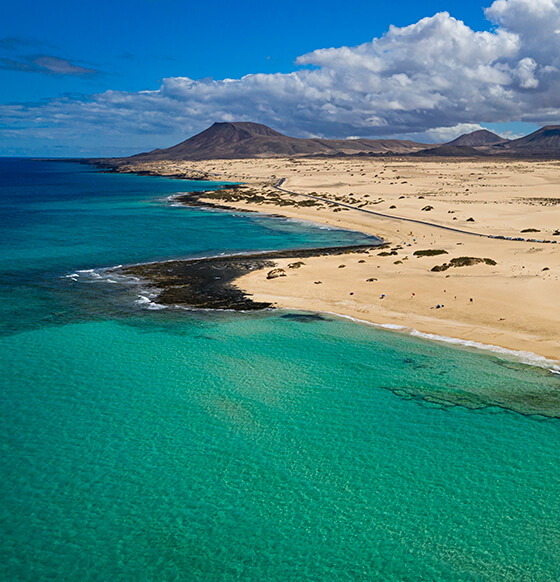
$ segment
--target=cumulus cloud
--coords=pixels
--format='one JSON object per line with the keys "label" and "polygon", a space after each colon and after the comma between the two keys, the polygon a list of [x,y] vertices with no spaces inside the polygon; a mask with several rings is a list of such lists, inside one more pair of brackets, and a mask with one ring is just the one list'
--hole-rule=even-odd
{"label": "cumulus cloud", "polygon": [[[484,129],[480,124],[462,123],[454,126],[433,128],[425,132],[420,141],[429,141],[446,143],[461,135]],[[415,139],[419,139],[418,134]]]}
{"label": "cumulus cloud", "polygon": [[158,90],[137,92],[109,91],[82,99],[58,99],[45,104],[4,106],[1,111],[12,131],[39,131],[56,126],[59,137],[79,127],[92,132],[104,127],[105,134],[152,136],[154,147],[163,145],[161,136],[168,136],[168,142],[202,129],[214,121],[249,120],[261,122],[293,135],[336,137],[356,136],[431,135],[436,140],[462,128],[479,129],[479,123],[526,121],[541,124],[560,121],[560,0],[497,0],[484,12],[495,27],[490,31],[476,31],[444,12],[402,28],[391,26],[385,35],[360,46],[320,49],[299,57],[296,70],[288,74],[250,74],[238,79],[196,81],[186,77],[164,79]]}

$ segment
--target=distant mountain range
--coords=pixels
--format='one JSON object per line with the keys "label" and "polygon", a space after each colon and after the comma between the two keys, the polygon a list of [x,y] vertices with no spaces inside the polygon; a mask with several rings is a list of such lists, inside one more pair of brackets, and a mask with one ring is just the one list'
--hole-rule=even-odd
{"label": "distant mountain range", "polygon": [[426,144],[405,140],[383,139],[337,139],[333,140],[313,138],[307,139],[289,137],[261,124],[249,122],[224,122],[214,124],[202,132],[170,148],[158,149],[126,158],[126,162],[142,162],[221,159],[332,156],[360,155],[365,156],[396,155],[401,156],[407,155],[437,157],[471,157],[492,156],[560,158],[560,126],[547,126],[525,137],[514,140],[507,140],[487,130],[481,130],[466,134],[446,144]]}
{"label": "distant mountain range", "polygon": [[388,139],[384,140],[351,139],[345,140],[307,139],[295,138],[284,135],[264,125],[250,122],[226,122],[222,123],[214,123],[211,127],[179,144],[170,148],[139,154],[127,159],[139,161],[224,159],[249,158],[265,158],[320,155],[353,155],[363,153],[392,153],[405,154],[423,149],[427,145],[409,141]]}

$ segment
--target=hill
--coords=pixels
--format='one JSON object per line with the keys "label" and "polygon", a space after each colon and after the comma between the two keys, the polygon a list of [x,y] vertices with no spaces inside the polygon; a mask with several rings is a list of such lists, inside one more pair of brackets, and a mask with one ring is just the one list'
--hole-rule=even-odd
{"label": "hill", "polygon": [[503,146],[505,152],[521,155],[553,157],[560,157],[560,125],[553,125],[551,126],[546,126],[538,130],[527,136],[514,140]]}
{"label": "hill", "polygon": [[217,122],[202,132],[172,147],[139,154],[111,162],[120,164],[134,162],[180,161],[220,159],[266,158],[356,155],[367,156],[392,155],[403,156],[457,157],[504,156],[520,158],[540,157],[560,159],[560,126],[548,126],[520,139],[507,140],[487,130],[480,130],[460,137],[446,144],[424,144],[408,140],[386,139],[344,139],[296,138],[284,135],[264,125],[251,122]]}
{"label": "hill", "polygon": [[529,158],[534,157],[560,159],[560,125],[544,127],[527,136],[514,140],[508,140],[500,137],[486,130],[482,130],[464,135],[438,148],[431,148],[412,155],[425,155],[449,157],[471,157],[485,155],[500,157],[505,156],[519,158]]}
{"label": "hill", "polygon": [[466,146],[473,147],[488,146],[506,143],[510,141],[487,130],[480,130],[467,134],[465,134],[446,144],[448,146]]}
{"label": "hill", "polygon": [[263,158],[324,155],[351,155],[362,154],[375,155],[389,153],[404,154],[424,149],[427,145],[405,140],[378,140],[360,139],[338,140],[293,138],[282,134],[264,125],[251,122],[217,122],[204,131],[176,145],[166,149],[158,149],[126,158],[129,161],[140,162],[218,159]]}

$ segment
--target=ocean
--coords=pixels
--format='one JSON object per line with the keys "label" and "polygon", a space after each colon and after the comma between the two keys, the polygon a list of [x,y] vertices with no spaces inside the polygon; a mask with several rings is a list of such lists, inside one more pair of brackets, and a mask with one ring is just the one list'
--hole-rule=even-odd
{"label": "ocean", "polygon": [[[249,251],[357,244],[371,240],[363,235],[275,217],[173,206],[170,195],[202,189],[201,183],[142,176],[109,174],[75,163],[0,158],[0,375],[2,472],[0,482],[0,580],[246,581],[333,580],[557,581],[560,577],[560,378],[535,359],[535,364],[498,354],[428,340],[331,316],[282,311],[245,313],[157,309],[135,288],[103,276],[104,267],[183,257],[198,257]],[[202,183],[205,190],[221,183]]]}

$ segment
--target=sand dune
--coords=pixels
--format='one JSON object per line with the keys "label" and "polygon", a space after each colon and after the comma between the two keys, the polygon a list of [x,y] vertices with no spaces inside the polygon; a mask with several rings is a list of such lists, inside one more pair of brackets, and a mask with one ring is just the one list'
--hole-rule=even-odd
{"label": "sand dune", "polygon": [[[287,277],[267,280],[265,271],[254,272],[240,279],[237,285],[254,295],[254,299],[286,307],[332,312],[376,323],[399,325],[416,330],[527,351],[560,361],[560,163],[552,161],[434,160],[344,158],[340,159],[223,160],[145,164],[145,170],[171,174],[198,172],[216,175],[223,180],[242,181],[247,185],[234,196],[225,192],[219,202],[223,205],[275,213],[378,235],[389,243],[388,254],[371,253],[367,256],[326,257],[308,258],[299,270],[286,269]],[[382,218],[276,191],[271,187],[282,177],[284,188],[298,193],[311,194],[391,215],[396,218]],[[438,229],[431,226],[404,222],[396,217],[418,219],[483,234],[551,240],[559,244],[481,238]],[[433,272],[433,267],[464,256],[491,259],[495,265],[485,263]],[[418,257],[415,251],[442,250],[448,254]],[[281,260],[276,266],[286,268]]]}

